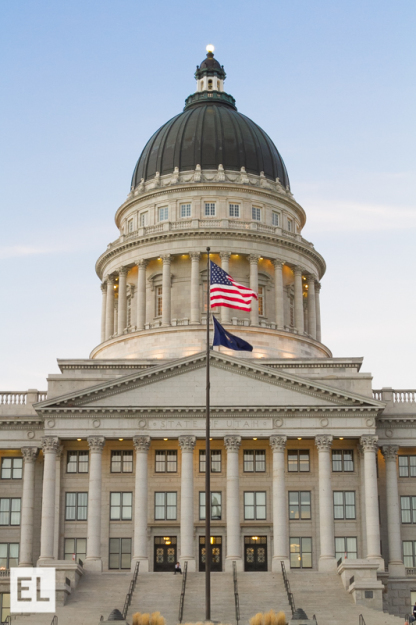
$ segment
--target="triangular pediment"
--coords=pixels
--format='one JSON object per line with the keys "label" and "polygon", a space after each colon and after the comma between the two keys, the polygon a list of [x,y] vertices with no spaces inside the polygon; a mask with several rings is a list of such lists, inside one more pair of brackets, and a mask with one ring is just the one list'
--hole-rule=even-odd
{"label": "triangular pediment", "polygon": [[[210,364],[211,378],[211,406],[233,409],[247,407],[266,407],[291,409],[336,407],[381,409],[383,404],[373,399],[343,391],[316,381],[294,375],[276,368],[271,368],[252,360],[240,359],[216,352],[211,352]],[[140,409],[160,407],[164,409],[181,408],[188,409],[205,407],[206,393],[206,356],[204,352],[144,370],[36,404],[35,408],[39,413],[72,409],[82,410],[87,409]]]}

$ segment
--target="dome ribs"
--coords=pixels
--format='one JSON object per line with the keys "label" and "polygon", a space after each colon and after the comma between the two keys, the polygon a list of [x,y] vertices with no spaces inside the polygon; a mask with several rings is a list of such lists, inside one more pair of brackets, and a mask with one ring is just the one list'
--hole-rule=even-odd
{"label": "dome ribs", "polygon": [[203,131],[206,109],[205,107],[197,108],[198,112],[197,124],[196,128],[194,146],[194,170],[197,164],[202,167],[202,151],[203,135]]}
{"label": "dome ribs", "polygon": [[238,114],[245,132],[244,142],[252,146],[252,153],[247,152],[247,163],[246,170],[247,172],[259,175],[261,171],[264,171],[263,160],[259,143],[255,132],[253,132],[251,120],[242,114]]}
{"label": "dome ribs", "polygon": [[224,152],[224,168],[226,169],[240,171],[242,164],[242,157],[240,153],[240,150],[242,143],[238,134],[236,125],[234,123],[233,116],[229,114],[226,108],[222,106],[221,113],[224,123],[222,124],[223,130]]}
{"label": "dome ribs", "polygon": [[177,137],[174,148],[174,167],[178,167],[180,172],[182,168],[183,158],[183,142],[184,136],[186,132],[186,128],[193,111],[187,111],[181,114],[182,118],[178,124],[178,128]]}
{"label": "dome ribs", "polygon": [[194,156],[194,151],[196,132],[198,122],[199,112],[197,109],[190,109],[187,113],[186,123],[183,125],[180,142],[180,149],[179,153],[180,161],[178,166],[180,171],[187,171],[195,169]]}

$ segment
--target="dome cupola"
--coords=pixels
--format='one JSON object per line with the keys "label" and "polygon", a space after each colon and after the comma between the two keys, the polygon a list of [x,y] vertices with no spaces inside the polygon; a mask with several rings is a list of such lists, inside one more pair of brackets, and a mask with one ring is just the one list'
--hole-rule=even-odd
{"label": "dome cupola", "polygon": [[222,92],[224,89],[223,84],[226,77],[224,69],[214,57],[214,46],[208,45],[206,49],[207,51],[207,56],[195,72],[195,77],[197,80],[197,92],[210,91],[218,91]]}

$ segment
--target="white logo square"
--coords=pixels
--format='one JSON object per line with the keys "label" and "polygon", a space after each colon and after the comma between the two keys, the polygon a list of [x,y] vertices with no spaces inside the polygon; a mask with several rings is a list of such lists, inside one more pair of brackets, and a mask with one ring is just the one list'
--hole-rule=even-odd
{"label": "white logo square", "polygon": [[56,586],[56,571],[54,567],[37,568],[29,567],[12,567],[10,570],[10,609],[11,613],[54,613],[56,606],[56,598],[55,594]]}

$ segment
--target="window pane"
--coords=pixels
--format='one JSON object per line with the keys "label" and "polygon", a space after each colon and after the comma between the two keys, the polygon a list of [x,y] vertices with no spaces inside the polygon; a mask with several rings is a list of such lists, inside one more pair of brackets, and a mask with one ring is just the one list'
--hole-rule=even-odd
{"label": "window pane", "polygon": [[347,557],[352,559],[356,559],[357,557],[357,539],[354,537],[347,537],[346,539],[346,543]]}
{"label": "window pane", "polygon": [[20,516],[21,504],[21,500],[20,498],[16,498],[11,500],[11,508],[10,525],[20,525]]}
{"label": "window pane", "polygon": [[272,215],[272,225],[275,226],[279,226],[279,214],[275,212],[273,212]]}
{"label": "window pane", "polygon": [[266,493],[262,492],[257,492],[256,495],[256,519],[259,520],[265,520],[266,518]]}
{"label": "window pane", "polygon": [[76,473],[77,471],[77,453],[75,450],[74,452],[68,451],[67,454],[67,473]]}
{"label": "window pane", "polygon": [[416,456],[411,456],[409,457],[410,471],[410,475],[411,477],[415,477],[416,475]]}
{"label": "window pane", "polygon": [[349,491],[344,493],[345,497],[346,519],[354,519],[355,517],[355,492],[349,492]]}
{"label": "window pane", "polygon": [[399,456],[399,476],[402,477],[408,477],[409,474],[408,469],[408,457],[406,456]]}
{"label": "window pane", "polygon": [[176,492],[168,492],[170,493],[166,493],[167,503],[167,512],[166,519],[169,520],[176,520],[177,514],[177,496]]}
{"label": "window pane", "polygon": [[123,471],[124,473],[128,473],[133,471],[133,452],[131,451],[123,451]]}
{"label": "window pane", "polygon": [[311,496],[310,492],[301,492],[301,519],[310,519],[311,517]]}
{"label": "window pane", "polygon": [[11,474],[12,460],[11,458],[2,458],[2,470],[1,475],[2,479],[9,479],[11,478]]}
{"label": "window pane", "polygon": [[254,470],[254,451],[246,450],[244,452],[244,471],[247,472],[253,472]]}
{"label": "window pane", "polygon": [[256,465],[256,471],[259,472],[264,472],[265,470],[265,457],[266,459],[265,451],[261,450],[257,451],[256,451],[255,455]]}
{"label": "window pane", "polygon": [[199,455],[199,471],[201,472],[205,472],[206,468],[206,455],[205,450],[200,450]]}
{"label": "window pane", "polygon": [[351,450],[347,450],[345,451],[344,452],[344,471],[347,472],[351,472],[354,470],[353,459],[353,451]]}
{"label": "window pane", "polygon": [[299,519],[299,493],[297,492],[289,492],[289,518],[293,520]]}
{"label": "window pane", "polygon": [[81,473],[88,473],[88,463],[89,455],[88,451],[80,451],[78,455],[78,472]]}
{"label": "window pane", "polygon": [[335,545],[336,557],[337,561],[340,557],[344,558],[345,548],[345,540],[344,538],[336,537],[335,540]]}
{"label": "window pane", "polygon": [[332,451],[332,469],[335,473],[336,472],[342,471],[342,452],[340,451],[334,451],[336,450]]}
{"label": "window pane", "polygon": [[177,470],[177,451],[175,450],[168,450],[167,453],[167,472],[176,472]]}
{"label": "window pane", "polygon": [[291,472],[297,472],[298,470],[298,452],[296,451],[288,451],[288,471]]}
{"label": "window pane", "polygon": [[291,537],[290,540],[290,562],[291,568],[300,568],[301,564],[300,547],[300,539]]}
{"label": "window pane", "polygon": [[309,451],[300,451],[299,454],[299,466],[300,466],[299,470],[302,472],[308,472],[309,470]]}
{"label": "window pane", "polygon": [[131,520],[132,518],[132,493],[123,493],[122,501],[123,505],[122,510],[122,519],[125,520]]}
{"label": "window pane", "polygon": [[120,511],[121,493],[111,493],[110,496],[110,520],[116,520],[120,519]]}
{"label": "window pane", "polygon": [[112,451],[111,456],[111,472],[112,472],[116,473],[121,472],[121,452],[117,451]]}
{"label": "window pane", "polygon": [[252,492],[247,492],[245,493],[244,494],[244,513],[245,519],[250,520],[255,519],[254,497],[254,493]]}
{"label": "window pane", "polygon": [[166,460],[166,455],[164,451],[156,451],[155,454],[155,471],[158,472],[165,472]]}
{"label": "window pane", "polygon": [[21,458],[14,458],[13,461],[13,479],[21,479],[22,477],[23,459]]}
{"label": "window pane", "polygon": [[206,516],[205,497],[205,492],[200,492],[199,495],[199,514],[200,520],[205,520]]}
{"label": "window pane", "polygon": [[8,561],[7,563],[8,557],[8,544],[6,543],[1,543],[0,546],[0,570],[4,570],[8,568]]}
{"label": "window pane", "polygon": [[335,492],[333,493],[334,505],[334,518],[337,519],[343,519],[344,517],[343,492]]}
{"label": "window pane", "polygon": [[211,453],[211,471],[214,472],[221,472],[221,451],[219,450],[212,450]]}
{"label": "window pane", "polygon": [[75,520],[76,504],[76,493],[66,493],[66,520]]}
{"label": "window pane", "polygon": [[75,553],[75,539],[71,538],[67,539],[65,539],[64,546],[65,560],[72,560],[72,554]]}
{"label": "window pane", "polygon": [[311,568],[312,566],[312,554],[310,553],[302,553],[302,568]]}
{"label": "window pane", "polygon": [[401,515],[402,523],[411,523],[410,499],[410,497],[401,497]]}
{"label": "window pane", "polygon": [[118,552],[113,554],[110,553],[109,562],[109,568],[112,569],[118,569],[119,567],[119,561],[120,557]]}
{"label": "window pane", "polygon": [[221,520],[221,493],[211,493],[211,518],[215,520]]}

